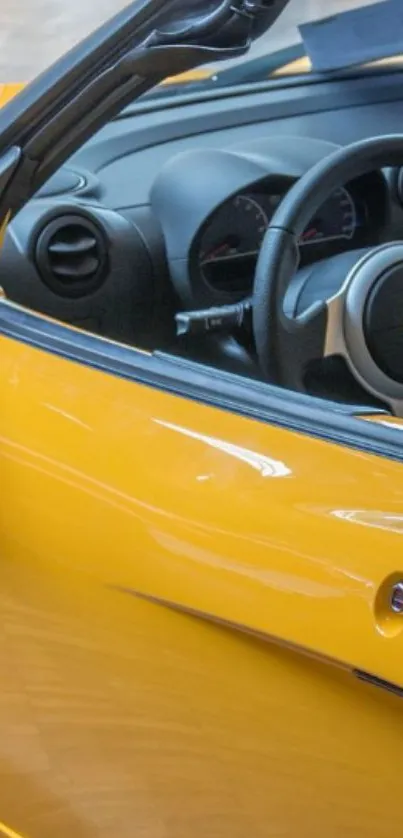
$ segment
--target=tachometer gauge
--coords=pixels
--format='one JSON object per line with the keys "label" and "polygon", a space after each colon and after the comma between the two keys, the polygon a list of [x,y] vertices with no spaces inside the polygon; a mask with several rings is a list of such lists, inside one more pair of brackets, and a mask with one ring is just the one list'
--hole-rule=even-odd
{"label": "tachometer gauge", "polygon": [[202,267],[211,262],[239,256],[254,255],[259,249],[269,222],[266,214],[256,199],[248,195],[239,195],[225,204],[217,213],[203,241],[201,256],[201,263]]}
{"label": "tachometer gauge", "polygon": [[268,216],[258,201],[250,195],[244,194],[237,196],[224,204],[217,212],[211,222],[202,240],[199,263],[206,280],[216,287],[229,292],[235,292],[244,287],[246,278],[250,275],[253,279],[253,262],[256,258],[269,223]]}
{"label": "tachometer gauge", "polygon": [[328,242],[337,239],[343,239],[351,240],[356,232],[357,221],[355,204],[349,193],[343,186],[333,192],[331,196],[327,199],[310,223],[300,238],[300,245],[306,245],[321,242]]}

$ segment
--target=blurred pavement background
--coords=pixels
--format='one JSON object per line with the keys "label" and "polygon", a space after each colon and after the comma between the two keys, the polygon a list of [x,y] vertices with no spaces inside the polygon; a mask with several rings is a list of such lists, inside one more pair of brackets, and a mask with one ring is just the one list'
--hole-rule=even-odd
{"label": "blurred pavement background", "polygon": [[[0,83],[11,82],[27,82],[66,51],[75,43],[129,3],[125,0],[0,0]],[[293,43],[298,39],[296,27],[300,22],[329,15],[346,8],[364,4],[364,0],[291,0],[290,5],[268,35],[254,46],[254,53],[276,50]]]}

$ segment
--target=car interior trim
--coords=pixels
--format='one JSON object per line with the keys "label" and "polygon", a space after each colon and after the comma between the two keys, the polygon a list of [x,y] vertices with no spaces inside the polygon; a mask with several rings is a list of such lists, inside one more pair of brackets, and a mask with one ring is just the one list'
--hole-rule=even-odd
{"label": "car interior trim", "polygon": [[[374,93],[381,97],[380,101],[384,101],[384,95],[400,99],[396,77],[400,76],[401,68],[388,68],[381,71],[360,70],[356,72],[342,74],[335,80],[328,80],[319,74],[308,74],[248,83],[218,87],[210,87],[206,84],[195,92],[183,85],[171,92],[168,86],[163,91],[164,95],[154,97],[157,88],[146,97],[130,105],[115,116],[113,121],[121,121],[131,117],[159,110],[169,110],[186,105],[201,104],[226,99],[241,98],[269,94],[284,93],[284,107],[291,102],[291,107],[286,111],[291,111],[292,116],[296,115],[295,100],[300,98],[299,89],[304,87],[306,93],[310,93],[311,97],[320,99],[318,110],[329,110],[329,102],[323,101],[323,94],[331,92],[332,98],[332,110],[336,109],[339,101],[342,108],[346,107],[344,88],[348,86],[349,94],[353,88],[359,96],[361,91],[368,88],[368,76],[371,76],[371,95],[371,103],[376,101],[373,97]],[[365,104],[362,100],[349,101],[350,106]],[[301,102],[302,110],[306,113],[306,106]]]}
{"label": "car interior trim", "polygon": [[290,119],[294,121],[326,112],[352,111],[356,108],[367,108],[401,101],[401,74],[389,70],[387,74],[375,75],[371,79],[371,88],[368,92],[368,79],[364,77],[330,81],[324,79],[311,86],[305,76],[302,84],[290,88],[274,87],[267,83],[242,86],[232,89],[227,87],[204,94],[187,94],[183,91],[180,95],[154,100],[141,100],[120,113],[76,153],[81,166],[97,173],[106,165],[110,166],[116,161],[155,146],[219,131],[229,132],[233,129],[243,129],[255,125],[268,126],[277,121]]}

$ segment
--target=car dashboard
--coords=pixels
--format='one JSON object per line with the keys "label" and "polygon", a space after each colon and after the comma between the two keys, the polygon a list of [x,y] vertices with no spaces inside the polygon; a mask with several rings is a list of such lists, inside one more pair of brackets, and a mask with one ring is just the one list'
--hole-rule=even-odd
{"label": "car dashboard", "polygon": [[[338,146],[366,137],[401,132],[402,94],[400,72],[332,81],[291,83],[290,80],[188,97],[138,103],[97,134],[45,186],[11,223],[0,258],[0,283],[7,297],[22,305],[110,339],[150,350],[158,349],[199,358],[197,345],[188,346],[176,336],[175,315],[179,310],[199,309],[239,301],[251,294],[258,251],[273,214],[285,194],[301,176]],[[342,252],[403,238],[403,181],[400,170],[374,171],[343,185],[329,196],[300,238],[300,265],[306,266]],[[216,354],[200,344],[200,360],[253,376],[253,347],[248,336],[237,336],[235,342],[242,350]]]}

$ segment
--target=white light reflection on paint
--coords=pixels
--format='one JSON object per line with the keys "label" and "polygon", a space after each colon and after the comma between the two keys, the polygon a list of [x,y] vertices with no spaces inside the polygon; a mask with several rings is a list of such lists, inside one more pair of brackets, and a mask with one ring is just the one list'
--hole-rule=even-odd
{"label": "white light reflection on paint", "polygon": [[337,518],[345,520],[357,525],[365,526],[396,533],[403,534],[403,516],[401,515],[379,511],[363,510],[334,510],[331,514]]}
{"label": "white light reflection on paint", "polygon": [[271,458],[267,456],[243,447],[232,444],[214,437],[208,436],[161,420],[153,419],[154,422],[166,428],[180,433],[185,436],[192,438],[220,451],[228,454],[243,462],[259,472],[264,477],[278,478],[291,476],[292,471],[282,462]]}
{"label": "white light reflection on paint", "polygon": [[43,406],[47,409],[59,415],[66,420],[75,424],[81,427],[86,430],[93,431],[93,428],[79,419],[75,416],[64,411],[51,404],[43,403]]}

